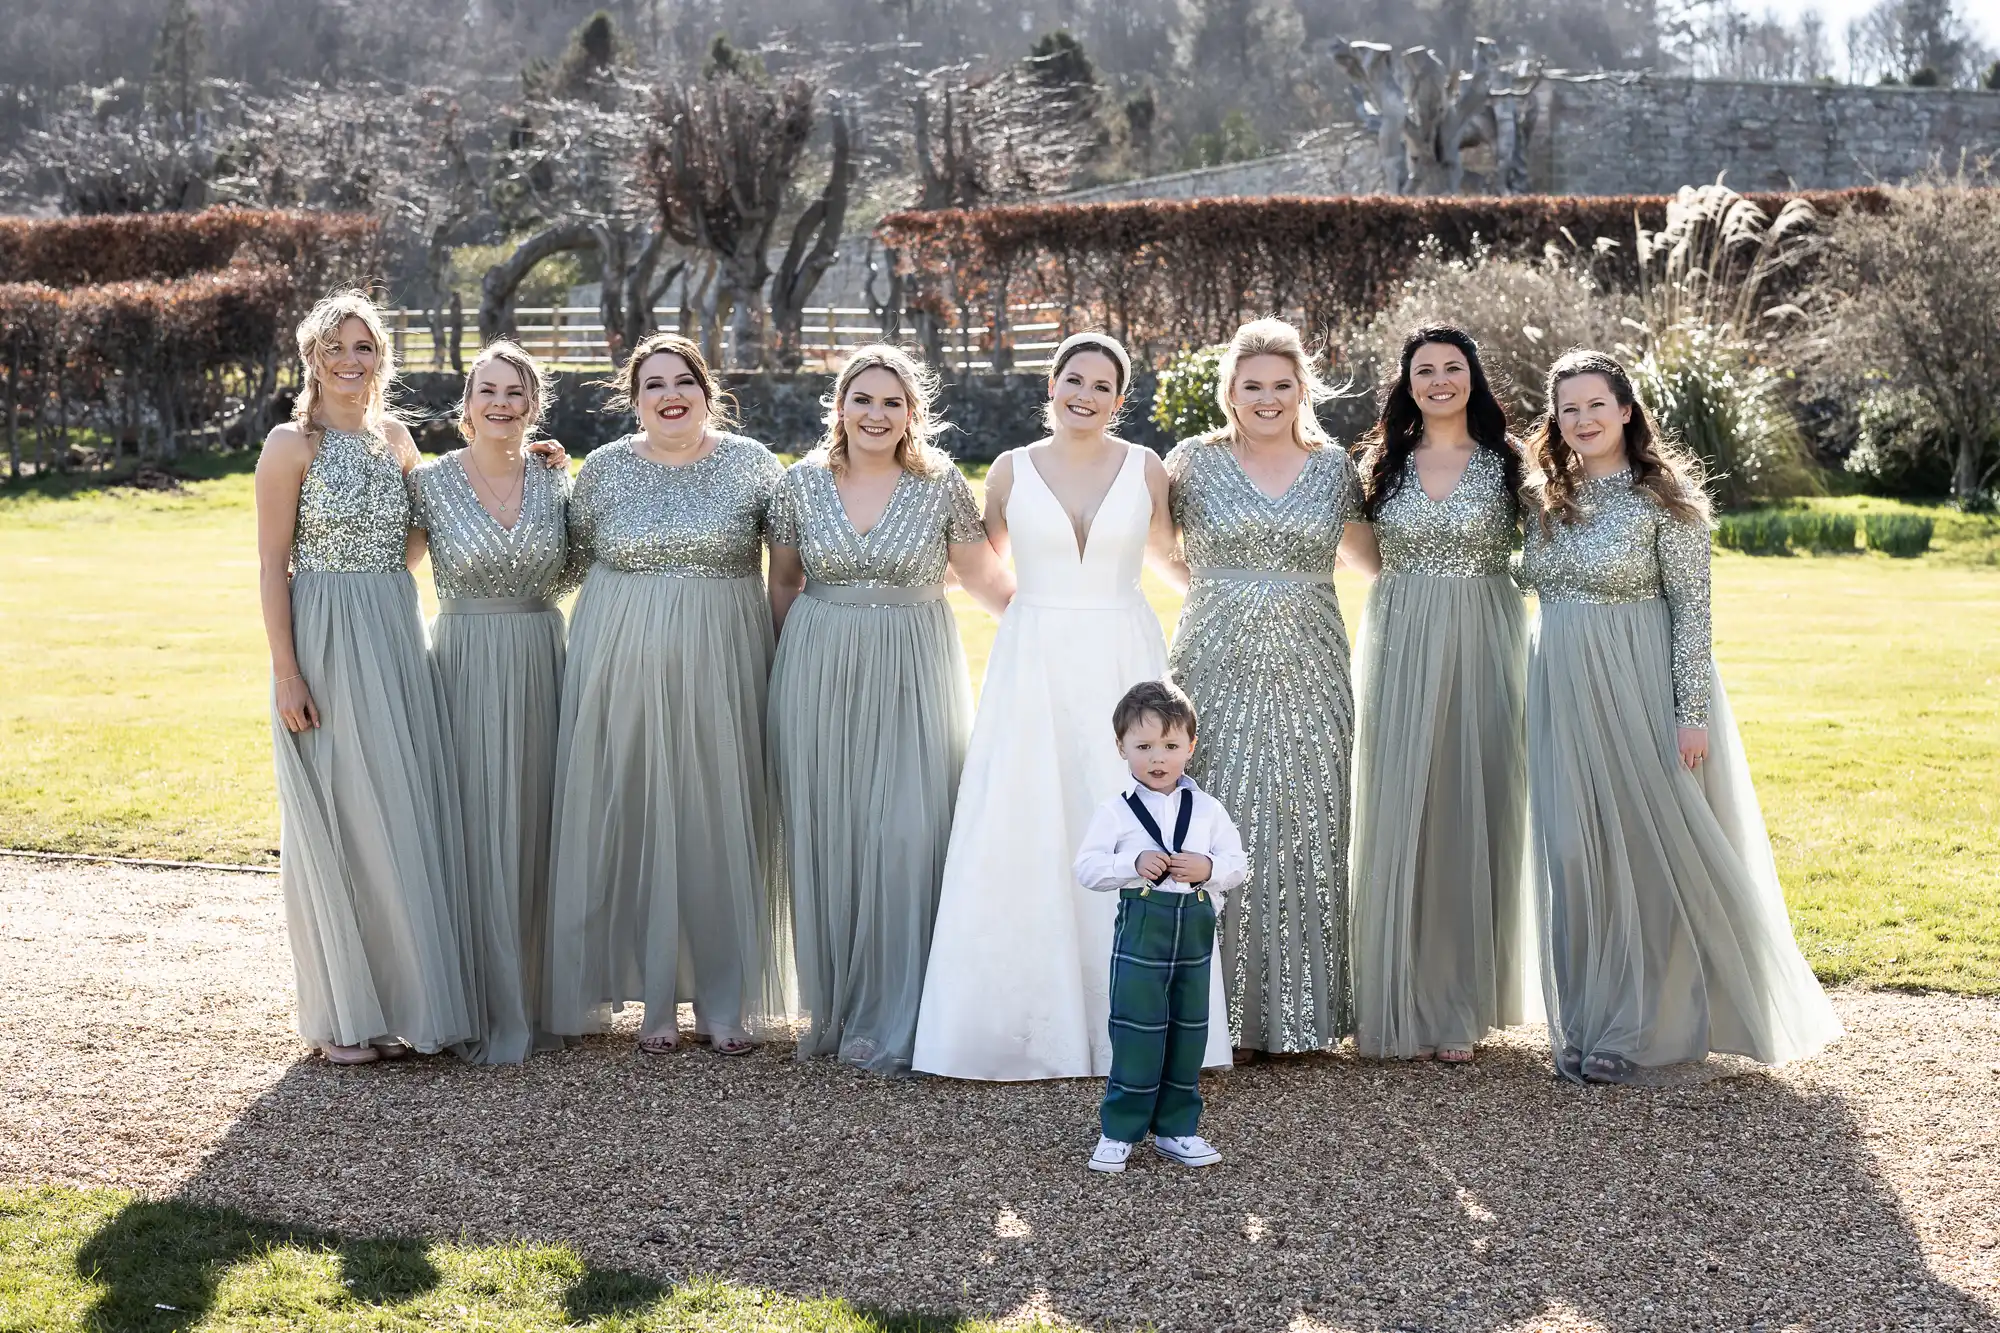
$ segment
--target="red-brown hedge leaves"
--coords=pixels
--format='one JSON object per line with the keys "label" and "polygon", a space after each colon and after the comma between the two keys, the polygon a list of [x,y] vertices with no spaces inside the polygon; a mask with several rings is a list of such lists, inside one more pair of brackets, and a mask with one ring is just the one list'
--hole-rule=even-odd
{"label": "red-brown hedge leaves", "polygon": [[[1244,319],[1274,312],[1302,315],[1308,333],[1319,333],[1345,315],[1378,310],[1429,237],[1449,254],[1466,255],[1481,245],[1500,255],[1538,255],[1549,245],[1574,246],[1587,255],[1600,237],[1617,243],[1592,260],[1602,279],[1622,286],[1636,281],[1635,224],[1656,230],[1665,223],[1667,196],[1371,197],[1236,198],[1041,205],[891,214],[877,228],[884,244],[899,249],[915,290],[914,305],[942,314],[953,304],[980,311],[1002,302],[1050,301],[1063,308],[1067,327],[1100,324],[1141,347],[1224,341]],[[1803,192],[1821,211],[1884,207],[1881,190]],[[1772,215],[1791,196],[1752,196]]]}
{"label": "red-brown hedge leaves", "polygon": [[[222,207],[195,213],[131,214],[56,219],[0,218],[0,283],[39,283],[62,288],[121,281],[164,281],[222,269],[238,258],[289,269],[302,280],[330,267],[364,265],[371,257],[380,223],[362,215]],[[341,275],[348,282],[362,276],[357,272]]]}

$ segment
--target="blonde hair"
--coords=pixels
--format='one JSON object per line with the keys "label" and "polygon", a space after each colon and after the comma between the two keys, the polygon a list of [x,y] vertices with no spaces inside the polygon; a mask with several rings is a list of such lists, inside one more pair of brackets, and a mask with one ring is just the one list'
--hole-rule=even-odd
{"label": "blonde hair", "polygon": [[531,432],[546,415],[548,404],[548,380],[537,361],[523,348],[513,341],[502,339],[488,344],[480,350],[467,370],[459,407],[458,430],[470,442],[475,433],[471,418],[473,389],[479,371],[489,363],[500,362],[514,369],[529,397],[531,410],[527,425]]}
{"label": "blonde hair", "polygon": [[811,457],[838,476],[846,470],[848,445],[840,409],[853,382],[870,369],[884,369],[895,375],[902,384],[909,406],[909,424],[896,448],[895,459],[900,468],[923,477],[936,476],[941,468],[951,466],[949,458],[932,444],[946,424],[933,416],[938,386],[937,376],[903,349],[887,344],[870,344],[857,349],[836,377],[830,396],[822,400],[825,412],[826,435]]}
{"label": "blonde hair", "polygon": [[720,385],[696,343],[678,334],[657,332],[640,341],[612,379],[600,383],[613,390],[606,411],[636,411],[641,368],[651,356],[669,352],[680,358],[698,380],[706,405],[708,427],[725,431],[735,426],[734,400]]}
{"label": "blonde hair", "polygon": [[351,318],[362,322],[376,345],[377,362],[369,389],[365,420],[379,434],[384,423],[396,417],[388,405],[387,394],[397,375],[394,348],[379,310],[365,293],[355,288],[335,292],[316,303],[295,330],[296,346],[302,369],[302,385],[294,403],[292,419],[303,431],[315,436],[322,428],[317,421],[323,398],[321,380],[322,360],[344,322]]}
{"label": "blonde hair", "polygon": [[1296,327],[1279,318],[1265,317],[1240,326],[1219,360],[1215,397],[1226,423],[1206,437],[1214,442],[1230,442],[1241,438],[1241,428],[1231,396],[1241,361],[1260,355],[1282,356],[1292,362],[1302,390],[1302,401],[1293,425],[1293,441],[1302,449],[1311,453],[1332,443],[1313,410],[1314,405],[1333,396],[1334,390],[1316,372],[1313,355],[1308,352]]}

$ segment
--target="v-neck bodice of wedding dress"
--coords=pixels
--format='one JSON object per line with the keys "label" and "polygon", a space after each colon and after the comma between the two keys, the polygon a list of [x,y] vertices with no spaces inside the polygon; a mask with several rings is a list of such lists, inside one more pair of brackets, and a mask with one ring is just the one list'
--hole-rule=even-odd
{"label": "v-neck bodice of wedding dress", "polygon": [[[1131,780],[1112,736],[1112,707],[1132,684],[1166,677],[1165,643],[1157,618],[1139,585],[1152,511],[1142,448],[1128,445],[1123,464],[1098,509],[1081,549],[1068,514],[1043,480],[1027,450],[1017,453],[1007,517],[1018,591],[996,634],[958,796],[916,1036],[914,1069],[957,1078],[1005,1080],[1103,1076],[1109,1071],[1108,980],[1118,895],[1084,890],[1070,868],[1094,808]],[[1207,1064],[1229,1064],[1228,1034],[1219,983],[1213,987]]]}

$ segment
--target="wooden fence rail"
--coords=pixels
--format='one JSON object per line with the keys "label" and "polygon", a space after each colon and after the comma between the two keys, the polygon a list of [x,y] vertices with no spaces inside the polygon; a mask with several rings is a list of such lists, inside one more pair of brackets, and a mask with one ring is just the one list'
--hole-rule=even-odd
{"label": "wooden fence rail", "polygon": [[[550,368],[566,370],[605,370],[612,366],[599,310],[593,306],[520,307],[515,310],[516,341]],[[883,338],[874,312],[866,308],[828,307],[805,309],[800,344],[806,370],[831,371],[839,366],[843,353]],[[1015,369],[1047,369],[1064,332],[1056,306],[1023,304],[1009,309],[1007,337]],[[444,345],[435,342],[427,311],[397,308],[388,314],[398,365],[410,370],[449,368],[450,315],[445,315]],[[991,370],[993,335],[990,325],[961,326],[955,322],[940,330],[946,368],[964,373]],[[476,325],[469,320],[458,331],[462,358],[469,360],[482,344]],[[662,306],[653,312],[658,329],[679,332],[679,310]],[[907,323],[898,341],[907,345],[912,339]]]}

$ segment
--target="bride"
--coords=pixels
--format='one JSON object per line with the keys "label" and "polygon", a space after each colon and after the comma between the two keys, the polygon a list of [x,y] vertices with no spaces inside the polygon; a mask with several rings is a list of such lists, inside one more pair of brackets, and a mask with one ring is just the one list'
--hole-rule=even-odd
{"label": "bride", "polygon": [[[1163,464],[1151,452],[1107,435],[1130,381],[1129,357],[1115,339],[1083,332],[1059,346],[1050,380],[1049,439],[1003,454],[988,474],[985,523],[993,545],[1004,557],[1011,541],[1019,590],[997,631],[959,792],[915,1040],[914,1070],[965,1079],[1010,1080],[1104,1076],[1109,1070],[1108,980],[1117,895],[1090,893],[1075,883],[1071,863],[1095,806],[1131,781],[1112,734],[1112,706],[1133,683],[1166,677],[1165,645],[1158,620],[1139,589],[1143,560],[1171,560],[1175,546]],[[1229,1036],[1219,979],[1213,984],[1206,1065],[1229,1064]]]}

